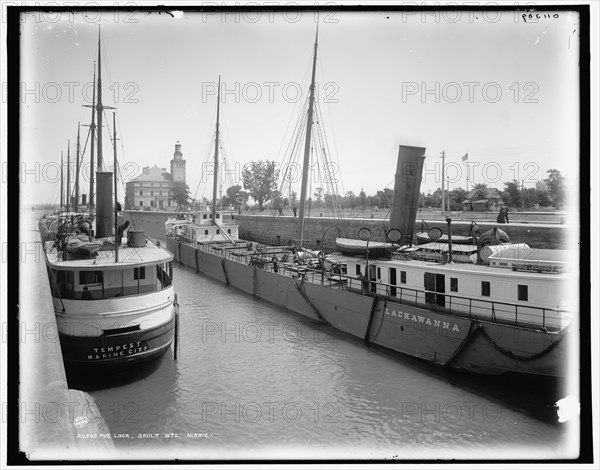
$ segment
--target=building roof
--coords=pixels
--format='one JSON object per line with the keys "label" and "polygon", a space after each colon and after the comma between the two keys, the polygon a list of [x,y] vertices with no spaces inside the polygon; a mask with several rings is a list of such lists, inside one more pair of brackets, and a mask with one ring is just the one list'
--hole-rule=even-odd
{"label": "building roof", "polygon": [[[486,188],[487,192],[486,197],[488,199],[496,198],[500,199],[502,197],[501,194],[497,188]],[[469,193],[467,197],[470,201],[474,198],[477,191],[478,190],[472,189]]]}
{"label": "building roof", "polygon": [[148,167],[143,167],[143,173],[130,181],[148,181],[171,182],[173,177],[164,168],[160,168],[155,165],[152,168]]}

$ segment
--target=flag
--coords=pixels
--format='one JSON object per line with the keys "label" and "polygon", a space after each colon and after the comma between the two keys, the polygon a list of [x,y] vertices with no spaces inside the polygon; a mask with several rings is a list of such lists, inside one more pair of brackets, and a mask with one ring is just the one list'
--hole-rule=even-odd
{"label": "flag", "polygon": [[462,157],[462,161],[464,161],[468,160],[468,153],[466,154]]}

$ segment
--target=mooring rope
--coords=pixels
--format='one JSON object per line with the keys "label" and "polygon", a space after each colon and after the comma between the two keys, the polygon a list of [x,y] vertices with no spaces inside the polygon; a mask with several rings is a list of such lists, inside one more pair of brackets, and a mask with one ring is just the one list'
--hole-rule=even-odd
{"label": "mooring rope", "polygon": [[320,320],[327,325],[331,325],[320,312],[318,309],[310,299],[304,290],[303,278],[299,286],[297,282],[293,282],[293,284],[306,302],[312,309]]}

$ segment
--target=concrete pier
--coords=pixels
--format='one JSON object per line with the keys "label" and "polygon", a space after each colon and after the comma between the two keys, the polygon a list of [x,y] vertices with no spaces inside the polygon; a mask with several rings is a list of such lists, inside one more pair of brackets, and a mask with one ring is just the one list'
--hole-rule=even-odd
{"label": "concrete pier", "polygon": [[68,388],[45,262],[36,220],[32,214],[27,214],[21,219],[20,242],[19,315],[9,321],[19,321],[19,379],[19,447],[30,460],[75,460],[110,459],[114,448],[109,431],[93,399],[85,392]]}

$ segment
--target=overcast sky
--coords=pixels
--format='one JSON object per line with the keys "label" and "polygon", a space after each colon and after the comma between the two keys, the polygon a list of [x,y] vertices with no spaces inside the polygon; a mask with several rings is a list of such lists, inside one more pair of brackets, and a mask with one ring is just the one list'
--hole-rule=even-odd
{"label": "overcast sky", "polygon": [[[577,15],[562,11],[544,12],[537,22],[524,21],[516,12],[340,12],[316,15],[311,12],[184,13],[180,15],[116,12],[29,14],[22,18],[21,67],[21,160],[30,168],[39,163],[40,183],[23,195],[25,204],[58,199],[57,164],[69,138],[74,156],[77,123],[90,124],[91,110],[82,106],[91,100],[93,65],[97,55],[98,24],[102,30],[104,104],[117,107],[120,165],[125,180],[137,176],[145,166],[169,167],[176,141],[180,141],[188,169],[186,178],[193,194],[210,195],[200,179],[202,164],[212,153],[218,76],[222,77],[221,121],[224,152],[231,172],[252,160],[285,160],[283,153],[307,91],[316,26],[319,21],[319,43],[317,74],[319,100],[333,163],[339,163],[340,190],[371,193],[392,186],[399,144],[427,147],[422,192],[440,188],[441,151],[445,151],[451,188],[466,187],[467,172],[461,157],[466,154],[472,167],[469,184],[482,183],[502,189],[505,181],[517,179],[529,187],[546,177],[546,169],[557,168],[577,182],[579,175],[579,24]],[[112,161],[112,151],[107,132],[104,137],[104,161]],[[82,127],[82,149],[88,129]],[[112,110],[107,112],[112,130]]]}

